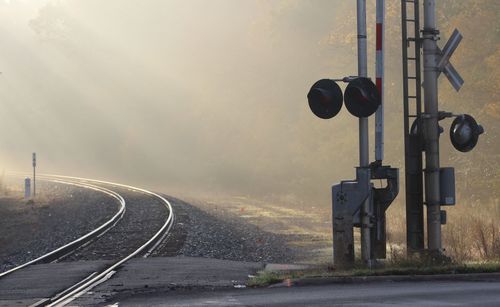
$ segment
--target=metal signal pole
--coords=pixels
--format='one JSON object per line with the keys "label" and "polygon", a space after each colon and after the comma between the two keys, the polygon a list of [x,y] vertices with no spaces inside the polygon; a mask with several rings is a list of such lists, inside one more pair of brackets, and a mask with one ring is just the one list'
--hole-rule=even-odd
{"label": "metal signal pole", "polygon": [[411,255],[424,250],[424,225],[423,176],[422,157],[423,145],[422,98],[421,59],[420,4],[419,0],[414,0],[410,3],[405,0],[401,0],[402,38],[403,97],[405,158],[406,214],[407,246],[407,254]]}
{"label": "metal signal pole", "polygon": [[[366,0],[357,0],[357,40],[358,62],[358,77],[367,77],[367,42],[366,19]],[[370,202],[370,198],[367,198],[363,203],[361,209],[361,256],[363,261],[370,266],[371,264],[371,242],[370,219],[371,214]],[[369,156],[368,117],[359,117],[359,159],[361,168],[365,168],[369,167]],[[369,176],[363,184],[370,185]]]}
{"label": "metal signal pole", "polygon": [[424,0],[424,26],[422,38],[423,40],[424,80],[423,84],[424,90],[424,111],[423,118],[425,149],[425,198],[427,209],[428,249],[432,252],[441,252],[441,223],[440,200],[440,176],[439,143],[438,108],[438,85],[437,80],[439,75],[438,62],[440,59],[440,53],[437,43],[439,36],[439,32],[436,28],[435,4],[436,0]]}

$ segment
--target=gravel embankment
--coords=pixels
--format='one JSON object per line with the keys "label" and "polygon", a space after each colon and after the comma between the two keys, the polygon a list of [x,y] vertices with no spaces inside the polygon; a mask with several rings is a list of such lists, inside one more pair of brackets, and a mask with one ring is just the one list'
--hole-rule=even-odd
{"label": "gravel embankment", "polygon": [[[29,205],[21,198],[0,198],[0,214],[2,221],[0,225],[0,254],[1,264],[0,271],[4,271],[16,265],[26,262],[65,244],[94,229],[110,218],[119,208],[116,200],[104,194],[62,184],[39,183],[39,190],[44,192],[35,205]],[[286,235],[265,231],[261,228],[226,210],[214,210],[203,206],[199,207],[174,198],[169,197],[174,208],[175,222],[170,235],[151,256],[184,256],[214,258],[228,260],[273,263],[289,263],[304,259],[304,251],[288,243],[311,239],[298,235]],[[169,212],[161,201],[153,197],[124,189],[113,188],[125,198],[127,205],[125,215],[116,226],[90,244],[79,249],[67,257],[62,261],[93,260],[113,260],[126,256],[147,241],[163,224]]]}
{"label": "gravel embankment", "polygon": [[119,205],[115,199],[105,194],[91,190],[62,184],[58,184],[39,181],[37,185],[37,200],[33,204],[28,203],[17,193],[10,193],[13,195],[0,197],[0,273],[18,265],[27,262],[68,243],[100,226],[117,212]]}
{"label": "gravel embankment", "polygon": [[196,257],[204,257],[240,261],[275,263],[290,263],[297,259],[297,251],[287,246],[287,242],[295,238],[289,235],[282,235],[266,232],[254,225],[246,223],[242,219],[221,210],[216,213],[212,212],[208,213],[192,205],[177,199],[170,197],[175,215],[175,222],[172,233],[164,245],[159,248],[153,256],[173,256],[180,255]]}

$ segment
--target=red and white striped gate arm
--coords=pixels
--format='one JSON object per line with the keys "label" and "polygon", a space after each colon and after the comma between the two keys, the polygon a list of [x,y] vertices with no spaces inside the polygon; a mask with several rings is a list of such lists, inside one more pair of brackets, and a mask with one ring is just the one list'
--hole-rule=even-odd
{"label": "red and white striped gate arm", "polygon": [[381,96],[381,104],[375,114],[375,160],[382,161],[384,157],[384,81],[384,31],[385,9],[385,0],[376,0],[376,57],[375,61],[376,65],[376,84]]}

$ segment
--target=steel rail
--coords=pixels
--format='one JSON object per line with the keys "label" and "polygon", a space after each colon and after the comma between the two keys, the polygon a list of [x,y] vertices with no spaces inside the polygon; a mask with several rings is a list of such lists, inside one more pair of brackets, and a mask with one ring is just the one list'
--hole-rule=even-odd
{"label": "steel rail", "polygon": [[58,175],[43,175],[52,178],[58,178],[62,180],[70,180],[78,182],[90,182],[96,184],[104,184],[136,191],[159,198],[169,210],[169,215],[166,221],[163,225],[148,241],[124,258],[118,261],[101,272],[88,277],[82,281],[70,287],[48,300],[41,301],[41,304],[48,306],[64,306],[96,286],[110,278],[116,271],[116,270],[126,262],[149,248],[146,252],[146,257],[158,246],[158,242],[161,242],[169,232],[173,224],[174,214],[172,207],[169,201],[159,194],[143,189],[131,186],[105,181]]}
{"label": "steel rail", "polygon": [[101,192],[115,198],[120,204],[120,208],[114,216],[103,224],[95,229],[71,242],[60,247],[35,259],[34,259],[4,272],[0,273],[0,278],[31,265],[44,262],[52,262],[57,260],[89,242],[95,238],[102,235],[116,225],[116,224],[124,215],[126,208],[126,203],[123,197],[119,194],[106,188],[100,187],[87,183],[79,183],[61,180],[62,179],[55,179],[45,176],[38,176],[46,181],[76,186]]}

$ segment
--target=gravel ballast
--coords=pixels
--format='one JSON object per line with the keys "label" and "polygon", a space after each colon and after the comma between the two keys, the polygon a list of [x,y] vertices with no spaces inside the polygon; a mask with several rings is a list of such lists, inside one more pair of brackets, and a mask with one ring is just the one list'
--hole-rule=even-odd
{"label": "gravel ballast", "polygon": [[125,213],[122,219],[111,229],[88,245],[78,249],[67,257],[61,261],[101,260],[118,260],[127,256],[144,244],[159,231],[166,221],[169,214],[169,210],[161,200],[156,197],[139,192],[131,191],[127,189],[114,187],[110,186],[109,188],[118,193],[125,199],[126,205]]}
{"label": "gravel ballast", "polygon": [[33,203],[25,200],[16,193],[11,192],[9,196],[0,197],[0,273],[18,265],[27,262],[68,243],[100,226],[113,216],[118,210],[119,206],[118,201],[108,195],[87,189],[63,184],[38,181],[37,186],[37,198]]}

